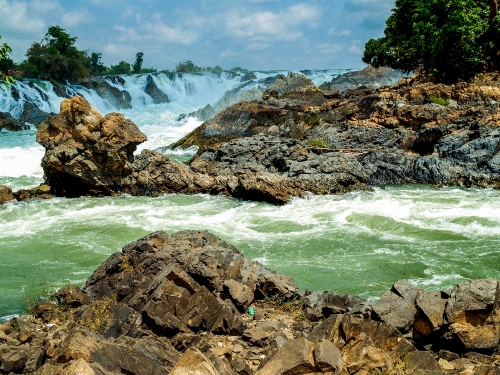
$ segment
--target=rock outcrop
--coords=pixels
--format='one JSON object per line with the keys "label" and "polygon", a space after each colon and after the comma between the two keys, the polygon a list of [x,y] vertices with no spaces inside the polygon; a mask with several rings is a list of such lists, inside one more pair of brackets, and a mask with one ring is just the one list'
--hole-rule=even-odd
{"label": "rock outcrop", "polygon": [[120,185],[122,177],[130,173],[133,160],[133,154],[137,145],[145,141],[146,137],[130,120],[126,120],[121,114],[114,113],[103,116],[84,99],[78,96],[71,99],[64,100],[61,104],[61,110],[59,114],[51,119],[38,130],[37,141],[47,149],[42,161],[42,165],[45,175],[45,180],[55,194],[71,197],[79,196],[92,190],[94,194],[110,194]]}
{"label": "rock outcrop", "polygon": [[119,76],[111,76],[108,82],[108,77],[93,77],[85,80],[79,83],[81,85],[89,89],[92,89],[96,91],[98,95],[107,100],[113,107],[121,109],[125,109],[132,108],[131,103],[131,97],[128,91],[120,89],[110,84],[111,82],[117,85],[123,85],[123,79],[120,79]]}
{"label": "rock outcrop", "polygon": [[325,90],[335,90],[337,89],[341,92],[356,89],[362,86],[368,88],[377,89],[384,86],[388,86],[396,84],[400,79],[407,76],[400,71],[385,67],[375,68],[369,65],[360,71],[354,71],[343,74],[333,78],[331,82],[326,82],[320,86],[320,89]]}
{"label": "rock outcrop", "polygon": [[[451,290],[434,293],[399,280],[379,301],[371,303],[357,297],[333,293],[300,293],[293,279],[245,258],[238,250],[206,231],[183,231],[169,235],[159,230],[127,245],[104,262],[87,281],[83,290],[72,284],[55,293],[55,300],[40,302],[29,316],[20,316],[0,325],[0,374],[156,374],[272,375],[279,374],[442,374],[500,374],[500,357],[497,352],[500,335],[499,281],[487,279],[463,282]],[[313,322],[304,319],[313,311],[318,311]]]}
{"label": "rock outcrop", "polygon": [[152,97],[154,104],[168,103],[169,101],[168,95],[163,92],[157,87],[151,74],[148,74],[146,81],[146,85],[144,89],[145,93]]}
{"label": "rock outcrop", "polygon": [[10,131],[16,131],[25,130],[29,129],[29,125],[26,125],[23,121],[15,119],[8,113],[0,112],[0,132],[4,129]]}

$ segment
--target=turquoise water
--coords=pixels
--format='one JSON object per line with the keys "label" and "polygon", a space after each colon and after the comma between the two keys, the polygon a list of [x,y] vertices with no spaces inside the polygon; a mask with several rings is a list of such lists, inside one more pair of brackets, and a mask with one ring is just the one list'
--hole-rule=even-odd
{"label": "turquoise water", "polygon": [[[403,186],[349,194],[342,196],[311,196],[280,207],[259,203],[202,195],[189,196],[167,195],[156,198],[123,196],[119,197],[37,200],[22,202],[10,202],[0,207],[0,318],[22,312],[24,293],[30,285],[44,282],[55,288],[71,283],[82,284],[100,264],[126,244],[153,231],[164,230],[169,233],[186,229],[207,229],[235,246],[247,256],[294,277],[301,289],[327,290],[360,295],[366,298],[377,298],[397,280],[404,279],[432,290],[448,288],[461,281],[483,277],[500,278],[500,192],[491,190],[448,188],[438,189],[422,186]],[[158,85],[173,99],[169,104],[151,105],[141,90],[143,77],[127,78],[127,88],[132,95],[134,108],[122,112],[133,120],[148,137],[148,141],[138,148],[155,148],[176,141],[201,123],[192,117],[178,120],[179,116],[216,101],[228,90],[241,84],[237,79],[229,78],[185,76],[185,80],[158,81]],[[35,129],[13,133],[0,132],[0,183],[14,190],[36,186],[43,181],[43,172],[39,164],[45,150],[35,142]],[[20,107],[0,88],[0,111],[9,111],[15,116]],[[89,101],[105,114],[110,111],[109,105],[92,92],[83,92]],[[185,161],[195,150],[173,151],[170,155]],[[51,101],[43,106],[53,109],[58,107],[60,99],[48,94]],[[24,96],[37,95],[36,90],[23,86],[18,89]],[[49,89],[51,84],[47,83],[41,89]]]}
{"label": "turquoise water", "polygon": [[97,266],[127,243],[153,231],[164,230],[169,233],[185,229],[207,229],[235,246],[247,256],[294,277],[302,289],[327,290],[360,295],[368,299],[378,296],[400,278],[434,290],[450,287],[463,280],[486,277],[499,278],[500,254],[500,193],[492,190],[460,189],[445,188],[438,190],[421,186],[379,188],[372,192],[353,193],[343,196],[313,196],[279,207],[266,204],[202,195],[191,196],[169,195],[156,198],[122,196],[113,198],[33,200],[28,202],[12,202],[0,207],[0,274],[0,317],[18,313],[22,307],[23,289],[34,281],[44,280],[59,287],[69,283],[83,284]]}

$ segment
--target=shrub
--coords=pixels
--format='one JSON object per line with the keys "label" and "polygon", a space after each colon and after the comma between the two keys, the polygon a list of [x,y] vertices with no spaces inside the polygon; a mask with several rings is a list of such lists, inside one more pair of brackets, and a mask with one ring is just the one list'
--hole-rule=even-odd
{"label": "shrub", "polygon": [[321,120],[319,116],[314,115],[312,116],[308,116],[304,117],[303,121],[307,124],[311,126],[315,126],[319,125]]}
{"label": "shrub", "polygon": [[26,286],[24,293],[24,304],[23,308],[24,312],[28,314],[32,314],[36,305],[40,302],[47,301],[52,303],[56,303],[57,301],[54,294],[54,286],[49,283],[44,279],[43,280],[36,282],[34,280]]}
{"label": "shrub", "polygon": [[428,98],[428,100],[432,103],[440,105],[445,106],[449,103],[449,99],[442,95],[443,94],[438,94],[436,95],[430,95]]}
{"label": "shrub", "polygon": [[308,141],[308,145],[312,147],[319,148],[327,148],[331,146],[328,143],[321,139],[312,139]]}

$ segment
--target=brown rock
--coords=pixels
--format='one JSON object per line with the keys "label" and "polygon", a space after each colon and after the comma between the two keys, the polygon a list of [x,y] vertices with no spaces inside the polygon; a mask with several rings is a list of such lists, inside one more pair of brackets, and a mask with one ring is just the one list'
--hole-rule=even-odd
{"label": "brown rock", "polygon": [[10,188],[6,186],[0,185],[0,204],[3,204],[8,201],[14,200],[15,198]]}
{"label": "brown rock", "polygon": [[90,298],[85,294],[82,291],[77,285],[69,285],[62,289],[57,292],[56,297],[60,302],[73,307],[76,307],[90,303]]}
{"label": "brown rock", "polygon": [[235,280],[231,279],[224,282],[224,289],[237,308],[241,311],[243,311],[252,303],[254,298],[254,294],[253,289],[249,287],[238,282]]}
{"label": "brown rock", "polygon": [[420,351],[413,351],[407,355],[406,360],[408,364],[408,369],[416,372],[421,370],[430,371],[441,372],[441,367],[430,352]]}
{"label": "brown rock", "polygon": [[417,294],[416,303],[418,311],[413,326],[413,335],[415,338],[419,338],[427,336],[440,329],[443,323],[444,317],[444,313],[447,300],[441,298],[441,293],[439,293],[422,290]]}
{"label": "brown rock", "polygon": [[136,146],[147,139],[130,120],[124,119],[123,115],[112,113],[104,117],[83,98],[78,96],[61,102],[61,110],[58,115],[50,119],[46,125],[39,128],[36,141],[47,149],[41,163],[44,170],[46,183],[51,186],[56,194],[67,196],[76,196],[93,193],[108,193],[120,185],[122,177],[132,172],[131,164]]}

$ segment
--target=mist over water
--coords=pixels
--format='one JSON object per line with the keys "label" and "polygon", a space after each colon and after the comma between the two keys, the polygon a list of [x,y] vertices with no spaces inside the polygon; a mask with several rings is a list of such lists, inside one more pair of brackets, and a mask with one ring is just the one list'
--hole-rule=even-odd
{"label": "mist over water", "polygon": [[[327,290],[360,295],[366,298],[377,298],[396,281],[402,278],[432,290],[448,288],[461,281],[484,277],[499,278],[500,254],[500,192],[491,190],[448,188],[438,189],[422,186],[405,186],[352,193],[342,196],[310,196],[279,207],[266,204],[204,195],[186,196],[172,194],[156,198],[123,196],[118,197],[39,200],[6,203],[0,210],[0,317],[21,313],[24,289],[29,285],[44,280],[57,288],[73,282],[82,285],[98,265],[129,242],[156,230],[164,230],[170,234],[184,229],[209,230],[235,246],[247,256],[294,277],[301,289]],[[187,75],[171,78],[161,75],[154,78],[159,88],[170,96],[171,103],[153,105],[142,91],[146,77],[125,77],[125,87],[133,97],[132,109],[121,111],[128,118],[132,119],[149,138],[138,150],[169,145],[202,123],[193,118],[178,120],[179,116],[216,102],[226,91],[241,85],[240,79],[229,76],[203,76]],[[14,190],[36,186],[44,180],[40,164],[44,149],[35,142],[36,130],[17,132],[0,132],[0,182]],[[84,96],[104,114],[116,110],[93,92],[76,87],[75,91]],[[17,106],[0,89],[0,111],[17,112]],[[172,151],[172,157],[184,160],[191,156],[196,150]],[[43,105],[57,112],[61,99],[55,97]],[[316,80],[339,73],[329,71],[317,73]],[[29,86],[19,90],[22,95],[36,95]],[[40,83],[46,90],[50,90],[50,83]],[[257,73],[257,77],[266,78],[266,73]]]}

